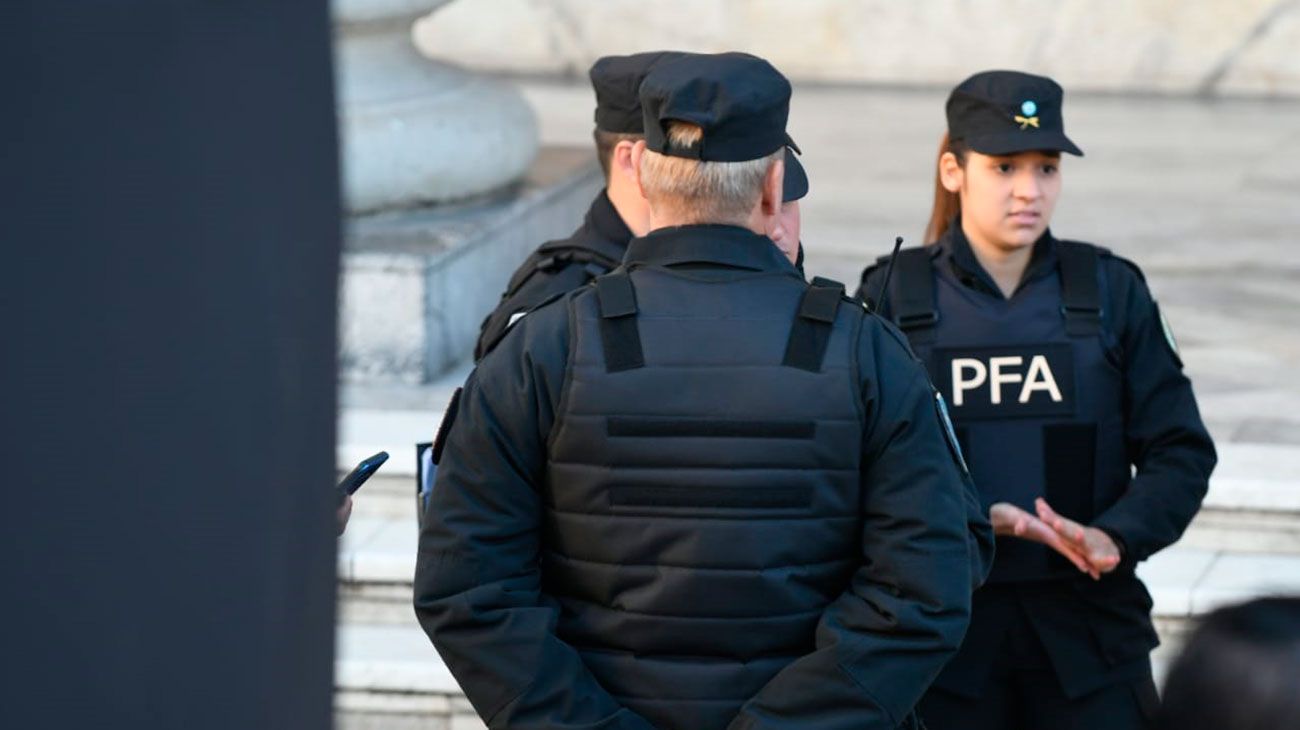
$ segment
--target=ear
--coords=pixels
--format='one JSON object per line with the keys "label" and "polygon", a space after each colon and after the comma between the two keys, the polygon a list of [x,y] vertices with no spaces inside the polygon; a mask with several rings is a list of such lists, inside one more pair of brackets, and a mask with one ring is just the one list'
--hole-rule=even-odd
{"label": "ear", "polygon": [[786,230],[782,222],[781,215],[765,217],[765,227],[767,237],[773,241],[784,252],[783,243],[787,236]]}
{"label": "ear", "polygon": [[760,202],[761,213],[766,217],[779,215],[783,198],[784,160],[782,156],[774,161],[764,177]]}
{"label": "ear", "polygon": [[633,175],[633,169],[632,152],[635,146],[635,142],[628,140],[622,140],[616,144],[611,157],[611,165],[612,171],[619,171],[626,175]]}
{"label": "ear", "polygon": [[959,193],[964,183],[964,170],[952,152],[946,152],[938,159],[938,176],[941,183],[948,192]]}
{"label": "ear", "polygon": [[[641,164],[643,156],[647,148],[645,140],[639,140],[632,144],[628,153],[631,170],[632,178],[635,183],[638,193],[642,198],[646,197],[641,181]],[[616,155],[611,164],[617,168],[617,152],[626,142],[620,142],[616,148]]]}

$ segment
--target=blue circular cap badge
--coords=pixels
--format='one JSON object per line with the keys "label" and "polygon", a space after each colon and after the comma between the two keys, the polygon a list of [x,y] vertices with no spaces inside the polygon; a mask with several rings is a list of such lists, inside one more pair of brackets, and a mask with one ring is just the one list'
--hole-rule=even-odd
{"label": "blue circular cap badge", "polygon": [[1037,111],[1037,107],[1035,102],[1031,100],[1027,100],[1022,103],[1021,108],[1022,113],[1027,116],[1031,116],[1035,115]]}

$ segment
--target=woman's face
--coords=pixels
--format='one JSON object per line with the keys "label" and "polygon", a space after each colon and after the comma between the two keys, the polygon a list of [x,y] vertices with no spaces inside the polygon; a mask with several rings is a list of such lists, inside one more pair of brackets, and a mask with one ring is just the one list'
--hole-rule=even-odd
{"label": "woman's face", "polygon": [[966,163],[963,169],[949,153],[941,161],[941,178],[945,188],[960,195],[963,231],[976,242],[1006,250],[1010,250],[1032,245],[1047,229],[1061,190],[1060,154],[1036,151],[994,156],[971,151],[966,153]]}

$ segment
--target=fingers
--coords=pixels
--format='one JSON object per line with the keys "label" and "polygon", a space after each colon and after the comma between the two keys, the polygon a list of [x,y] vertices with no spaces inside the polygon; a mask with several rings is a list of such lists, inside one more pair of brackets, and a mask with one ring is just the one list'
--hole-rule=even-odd
{"label": "fingers", "polygon": [[337,535],[343,535],[349,520],[353,505],[351,496],[350,495],[345,498],[344,503],[339,507],[336,513],[337,525]]}
{"label": "fingers", "polygon": [[1024,530],[1025,522],[1030,516],[1026,511],[1008,503],[1000,502],[989,506],[989,519],[997,535],[1020,535]]}
{"label": "fingers", "polygon": [[1091,574],[1095,572],[1083,551],[1078,547],[1068,542],[1059,534],[1048,525],[1024,512],[1024,517],[1017,525],[1016,536],[1044,544],[1068,559],[1082,572]]}
{"label": "fingers", "polygon": [[1090,539],[1090,562],[1103,573],[1109,573],[1117,567],[1122,559],[1117,547],[1110,538],[1100,531],[1093,528],[1087,528],[1091,536],[1096,536],[1095,540]]}
{"label": "fingers", "polygon": [[990,507],[989,514],[996,534],[1012,536],[1044,544],[1067,559],[1078,569],[1098,580],[1102,572],[1106,572],[1113,568],[1100,561],[1101,555],[1095,556],[1100,560],[1094,561],[1082,526],[1056,514],[1044,500],[1040,499],[1035,501],[1038,517],[1010,503],[996,503]]}
{"label": "fingers", "polygon": [[1091,528],[1087,528],[1056,513],[1044,499],[1040,498],[1035,501],[1036,510],[1041,518],[1080,552],[1089,565],[1089,573],[1095,579],[1099,579],[1101,574],[1108,573],[1117,567],[1121,559],[1109,538],[1097,539],[1105,534]]}
{"label": "fingers", "polygon": [[1044,524],[1045,538],[1042,542],[1072,562],[1080,571],[1088,574],[1095,579],[1099,579],[1099,573],[1085,554],[1073,545],[1067,542]]}
{"label": "fingers", "polygon": [[1039,517],[1064,537],[1081,546],[1085,544],[1086,536],[1083,527],[1077,523],[1061,516],[1054,511],[1043,498],[1037,498],[1034,503]]}

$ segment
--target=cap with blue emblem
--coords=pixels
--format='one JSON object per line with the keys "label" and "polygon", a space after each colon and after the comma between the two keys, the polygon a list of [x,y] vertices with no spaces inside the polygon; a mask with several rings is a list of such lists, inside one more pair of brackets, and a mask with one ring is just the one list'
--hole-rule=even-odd
{"label": "cap with blue emblem", "polygon": [[1028,151],[1056,151],[1082,156],[1083,152],[1064,134],[1062,113],[1063,91],[1059,84],[1048,78],[1020,72],[999,70],[978,73],[965,80],[953,90],[947,102],[947,116],[950,139],[963,141],[971,150],[988,155],[1002,155]]}

